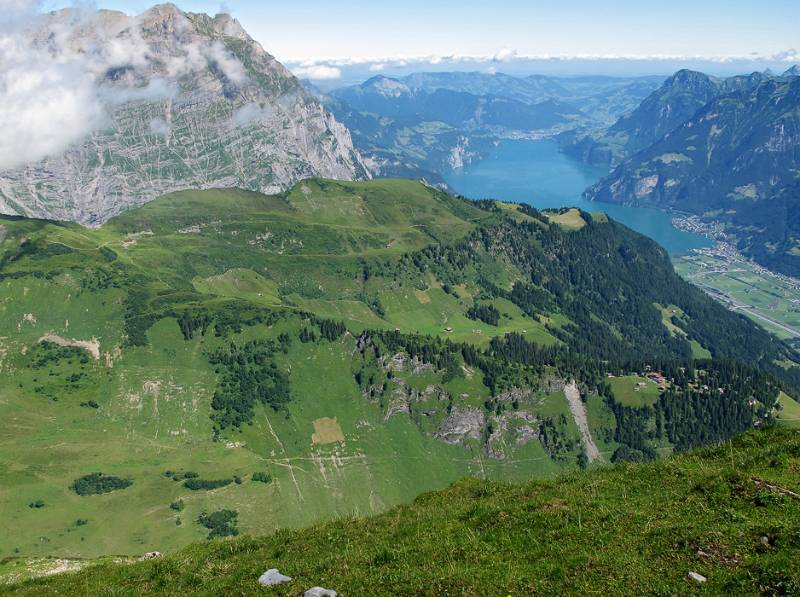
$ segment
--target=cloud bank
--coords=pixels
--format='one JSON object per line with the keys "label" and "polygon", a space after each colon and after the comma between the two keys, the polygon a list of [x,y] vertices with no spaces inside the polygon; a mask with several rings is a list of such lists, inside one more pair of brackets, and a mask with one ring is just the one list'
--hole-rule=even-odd
{"label": "cloud bank", "polygon": [[33,46],[26,30],[35,14],[36,3],[23,0],[1,0],[0,6],[0,119],[0,168],[16,167],[59,151],[83,137],[87,130],[100,125],[103,119],[103,111],[96,98],[93,73],[75,60],[54,60],[46,51]]}
{"label": "cloud bank", "polygon": [[291,70],[295,76],[302,79],[306,78],[316,80],[335,80],[341,78],[342,73],[340,68],[326,64],[312,64],[305,66],[301,65]]}
{"label": "cloud bank", "polygon": [[792,64],[800,61],[800,53],[795,49],[789,49],[775,54],[715,55],[637,54],[574,54],[566,55],[521,53],[512,48],[502,48],[493,54],[479,55],[458,54],[438,55],[353,57],[322,57],[317,59],[293,60],[289,59],[285,61],[298,76],[314,79],[339,79],[345,69],[357,68],[372,72],[381,72],[412,67],[423,69],[427,66],[450,66],[455,70],[473,69],[493,72],[501,68],[529,63],[565,64],[584,63],[596,64],[601,68],[603,64],[626,62],[633,64],[695,64],[700,63],[724,65],[741,63],[764,67],[771,64]]}

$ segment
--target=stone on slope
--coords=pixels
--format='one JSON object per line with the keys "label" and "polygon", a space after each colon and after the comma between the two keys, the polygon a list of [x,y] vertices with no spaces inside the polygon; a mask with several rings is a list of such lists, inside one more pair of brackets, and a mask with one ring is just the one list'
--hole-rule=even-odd
{"label": "stone on slope", "polygon": [[313,587],[304,593],[304,597],[337,597],[337,592],[333,590],[320,587]]}
{"label": "stone on slope", "polygon": [[698,583],[704,583],[708,580],[707,579],[706,577],[696,572],[692,571],[691,570],[688,574],[688,578]]}
{"label": "stone on slope", "polygon": [[277,569],[269,569],[259,577],[258,582],[263,586],[273,586],[292,581],[292,577],[281,574]]}

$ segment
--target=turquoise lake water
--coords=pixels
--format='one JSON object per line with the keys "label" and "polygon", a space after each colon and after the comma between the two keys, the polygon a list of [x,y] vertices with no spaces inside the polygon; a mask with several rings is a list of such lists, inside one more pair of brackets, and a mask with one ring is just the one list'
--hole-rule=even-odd
{"label": "turquoise lake water", "polygon": [[526,203],[538,208],[578,207],[588,212],[603,212],[631,228],[654,239],[673,255],[687,254],[693,249],[711,246],[711,241],[699,235],[680,231],[672,226],[670,215],[654,209],[629,207],[585,200],[581,196],[583,191],[607,173],[605,169],[586,165],[563,155],[555,142],[548,140],[507,140],[501,142],[488,157],[468,165],[462,169],[446,173],[444,177],[453,190],[460,194],[473,199],[490,198]]}

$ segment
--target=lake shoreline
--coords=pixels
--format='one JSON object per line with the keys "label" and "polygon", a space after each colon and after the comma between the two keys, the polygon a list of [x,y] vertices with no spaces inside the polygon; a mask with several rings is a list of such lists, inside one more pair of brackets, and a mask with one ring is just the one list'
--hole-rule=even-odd
{"label": "lake shoreline", "polygon": [[472,199],[491,198],[528,204],[539,209],[576,207],[585,211],[605,213],[615,220],[651,238],[663,246],[673,257],[690,254],[696,249],[709,248],[714,242],[702,235],[680,230],[673,225],[671,215],[661,210],[649,207],[634,207],[585,200],[582,196],[583,191],[607,173],[606,169],[584,164],[563,154],[553,139],[503,139],[490,154],[459,169],[442,173],[442,177],[453,191]]}

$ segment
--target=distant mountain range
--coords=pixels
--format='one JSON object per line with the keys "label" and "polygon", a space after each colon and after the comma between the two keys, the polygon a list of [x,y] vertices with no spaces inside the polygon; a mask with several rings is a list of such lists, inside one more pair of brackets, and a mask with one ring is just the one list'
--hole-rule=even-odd
{"label": "distant mountain range", "polygon": [[398,80],[411,88],[429,92],[441,89],[464,92],[476,95],[493,95],[531,104],[554,100],[573,104],[593,120],[600,121],[612,114],[609,123],[633,108],[664,81],[662,76],[629,77],[584,76],[580,77],[552,77],[541,75],[517,77],[501,73],[461,72],[441,72],[411,74]]}
{"label": "distant mountain range", "polygon": [[[800,275],[800,125],[800,79],[796,67],[778,77],[761,74],[718,80],[699,73],[680,71],[630,115],[621,119],[598,139],[584,140],[583,158],[591,159],[612,154],[623,160],[611,174],[586,191],[587,197],[595,200],[656,207],[702,215],[707,220],[723,224],[727,233],[743,251],[767,266],[795,276]],[[619,140],[613,149],[609,149],[609,139]]]}
{"label": "distant mountain range", "polygon": [[584,136],[574,133],[563,142],[565,153],[596,165],[614,165],[651,145],[689,119],[701,108],[718,96],[738,90],[749,89],[771,78],[763,73],[721,79],[690,70],[681,70],[665,81],[663,85],[646,98],[636,109],[620,118],[608,129]]}
{"label": "distant mountain range", "polygon": [[68,8],[42,17],[24,36],[31,41],[28,53],[46,53],[51,61],[91,67],[104,113],[101,124],[79,142],[36,162],[0,171],[0,212],[83,222],[95,224],[167,192],[189,188],[236,187],[274,193],[314,174],[344,179],[367,178],[368,171],[352,144],[349,132],[303,89],[294,76],[247,34],[237,21],[226,15],[210,16],[179,11],[173,4],[159,5],[136,17],[105,10],[90,14]]}
{"label": "distant mountain range", "polygon": [[575,107],[559,100],[550,98],[532,104],[506,96],[493,94],[477,95],[466,91],[441,87],[433,89],[417,88],[397,80],[381,76],[369,80],[360,86],[348,87],[332,92],[333,96],[344,101],[360,112],[366,112],[412,124],[423,121],[438,121],[453,127],[463,128],[498,127],[516,130],[529,130],[548,129],[581,115]]}
{"label": "distant mountain range", "polygon": [[599,77],[556,78],[541,76],[515,77],[500,73],[441,72],[437,73],[416,73],[400,78],[376,76],[359,85],[342,87],[325,94],[306,81],[307,89],[318,96],[333,114],[350,129],[357,147],[369,161],[372,168],[382,176],[423,176],[435,182],[446,169],[459,167],[486,154],[502,138],[543,136],[579,128],[586,130],[601,129],[634,107],[662,82],[662,77],[623,78]]}

